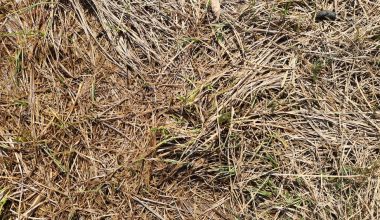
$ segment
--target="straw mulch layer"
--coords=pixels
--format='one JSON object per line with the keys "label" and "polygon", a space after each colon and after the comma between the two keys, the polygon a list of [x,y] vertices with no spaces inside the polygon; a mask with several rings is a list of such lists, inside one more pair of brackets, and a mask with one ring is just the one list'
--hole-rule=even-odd
{"label": "straw mulch layer", "polygon": [[[105,0],[0,0],[0,219],[379,219],[380,198],[380,2],[376,0],[334,1],[286,0],[268,1],[239,0],[227,1],[167,0],[163,1]],[[336,19],[316,22],[315,15],[320,10],[336,11]]]}

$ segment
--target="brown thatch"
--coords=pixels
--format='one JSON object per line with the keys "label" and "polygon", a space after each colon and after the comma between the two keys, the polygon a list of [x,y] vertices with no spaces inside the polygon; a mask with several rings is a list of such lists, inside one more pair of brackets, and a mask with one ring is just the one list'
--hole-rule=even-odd
{"label": "brown thatch", "polygon": [[[0,219],[379,219],[380,183],[380,2],[375,0],[335,1],[283,0],[270,1],[236,0],[232,1],[204,0],[152,1],[116,0],[53,0],[49,1],[23,0],[0,0]],[[316,19],[316,14],[324,9],[336,12],[336,19]]]}

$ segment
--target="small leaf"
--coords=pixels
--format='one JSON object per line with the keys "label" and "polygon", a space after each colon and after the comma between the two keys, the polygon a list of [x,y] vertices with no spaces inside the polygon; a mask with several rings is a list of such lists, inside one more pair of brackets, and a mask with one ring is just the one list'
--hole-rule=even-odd
{"label": "small leaf", "polygon": [[221,12],[220,1],[218,0],[210,0],[211,6],[211,8],[213,12],[216,17],[217,21],[218,20],[221,14]]}
{"label": "small leaf", "polygon": [[0,217],[4,206],[6,203],[8,198],[8,194],[4,192],[7,190],[4,189],[2,190],[0,190]]}

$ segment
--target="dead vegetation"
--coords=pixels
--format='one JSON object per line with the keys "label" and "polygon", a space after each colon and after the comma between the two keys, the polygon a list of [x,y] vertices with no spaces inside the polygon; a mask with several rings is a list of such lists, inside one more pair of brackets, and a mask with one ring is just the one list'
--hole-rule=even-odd
{"label": "dead vegetation", "polygon": [[[380,93],[380,2],[370,0],[336,1],[247,1],[202,1],[62,0],[40,1],[24,0],[18,1],[0,0],[0,219],[375,219],[379,219]],[[336,11],[337,20],[315,22],[315,15],[318,10]]]}

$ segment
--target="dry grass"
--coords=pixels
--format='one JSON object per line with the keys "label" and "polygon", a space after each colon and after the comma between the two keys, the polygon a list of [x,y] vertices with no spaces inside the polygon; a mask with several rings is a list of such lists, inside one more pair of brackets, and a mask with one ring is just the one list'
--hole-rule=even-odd
{"label": "dry grass", "polygon": [[[216,19],[207,1],[57,0],[24,0],[20,1],[0,0],[0,219],[379,219],[380,198],[380,2],[376,0],[328,1],[293,0],[259,1],[248,0],[221,1],[220,17]],[[338,17],[336,21],[314,22],[314,13],[321,10],[336,10]]]}

